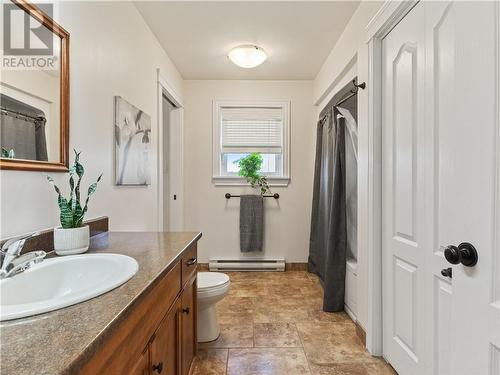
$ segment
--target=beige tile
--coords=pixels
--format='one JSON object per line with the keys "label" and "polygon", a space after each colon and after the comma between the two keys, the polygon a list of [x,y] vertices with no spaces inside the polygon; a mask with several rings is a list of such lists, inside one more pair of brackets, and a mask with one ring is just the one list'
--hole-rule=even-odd
{"label": "beige tile", "polygon": [[217,313],[219,324],[222,325],[233,325],[233,326],[241,324],[244,325],[253,323],[254,314],[252,313],[237,313],[227,312]]}
{"label": "beige tile", "polygon": [[256,281],[260,279],[259,274],[261,273],[259,272],[226,272],[230,279],[231,283],[237,282],[252,281]]}
{"label": "beige tile", "polygon": [[342,323],[349,324],[353,324],[353,322],[348,315],[344,312],[325,312],[321,308],[310,311],[310,321],[327,322]]}
{"label": "beige tile", "polygon": [[252,349],[230,349],[229,354],[227,374],[230,375],[305,375],[310,374],[308,364],[304,353],[301,348],[256,348]]}
{"label": "beige tile", "polygon": [[302,296],[298,298],[290,297],[267,297],[257,297],[254,301],[254,308],[253,312],[254,318],[254,322],[259,323],[286,322],[292,323],[317,321],[325,322],[353,323],[345,313],[328,313],[322,311],[322,299],[306,296]]}
{"label": "beige tile", "polygon": [[219,323],[231,324],[246,323],[253,323],[253,311],[254,305],[253,298],[247,297],[226,297],[216,307]]}
{"label": "beige tile", "polygon": [[365,366],[367,369],[368,374],[372,375],[398,375],[396,371],[388,364],[382,359],[379,359],[373,362],[367,363],[366,362]]}
{"label": "beige tile", "polygon": [[283,284],[292,283],[298,283],[298,282],[302,283],[311,282],[305,271],[287,271],[285,272],[268,272],[264,274],[263,280],[267,280],[273,283],[279,283]]}
{"label": "beige tile", "polygon": [[299,282],[306,283],[310,283],[311,281],[306,271],[288,271],[286,272],[227,272],[227,274],[230,278],[231,282],[264,282],[268,284],[278,284]]}
{"label": "beige tile", "polygon": [[307,303],[301,303],[301,300],[297,298],[289,298],[291,297],[284,298],[269,297],[265,298],[260,298],[256,299],[254,307],[254,323],[276,323],[280,322],[287,323],[292,323],[305,321],[309,321],[309,312],[311,308]]}
{"label": "beige tile", "polygon": [[307,273],[307,276],[311,282],[315,284],[317,286],[321,288],[322,288],[320,278],[315,274],[311,273]]}
{"label": "beige tile", "polygon": [[292,375],[296,374],[339,375],[394,375],[393,369],[382,360],[370,356],[363,347],[355,332],[355,326],[346,313],[328,313],[322,311],[323,291],[317,276],[303,271],[290,272],[234,272],[228,273],[231,279],[231,287],[229,295],[216,306],[222,334],[215,342],[200,344],[200,355],[196,363],[196,375],[226,374],[226,363],[223,359],[224,355],[228,357],[227,374],[232,375]]}
{"label": "beige tile", "polygon": [[313,375],[371,375],[368,373],[364,363],[343,363],[341,364],[326,364],[322,365],[310,364],[310,370]]}
{"label": "beige tile", "polygon": [[300,299],[304,294],[304,288],[301,282],[294,283],[290,282],[291,283],[272,284],[267,287],[268,295],[284,297],[285,298],[291,298]]}
{"label": "beige tile", "polygon": [[350,363],[367,362],[374,359],[365,350],[356,334],[354,324],[345,324],[318,322],[311,322],[307,323],[297,323],[296,325],[309,361],[314,364],[327,364]]}
{"label": "beige tile", "polygon": [[200,343],[199,348],[249,348],[253,347],[253,326],[252,322],[240,322],[235,324],[220,323],[220,337],[214,341],[207,343]]}
{"label": "beige tile", "polygon": [[387,364],[382,360],[376,361],[378,362],[362,363],[364,362],[356,363],[325,364],[325,365],[310,364],[310,370],[313,375],[397,375],[397,373]]}
{"label": "beige tile", "polygon": [[296,326],[292,323],[256,323],[254,326],[254,346],[257,347],[301,347],[301,343]]}
{"label": "beige tile", "polygon": [[248,297],[240,297],[228,296],[218,303],[216,307],[218,313],[238,313],[242,314],[247,313],[251,314],[253,312],[254,298]]}
{"label": "beige tile", "polygon": [[236,282],[232,282],[230,286],[230,291],[229,289],[228,297],[253,297],[266,296],[270,295],[269,288],[269,284],[264,281],[240,281]]}
{"label": "beige tile", "polygon": [[196,360],[195,359],[192,375],[225,375],[226,371],[228,354],[228,349],[199,349],[198,352]]}
{"label": "beige tile", "polygon": [[311,298],[315,299],[321,303],[322,306],[323,302],[323,290],[319,290],[308,289],[308,292],[302,292],[301,295],[302,296],[307,298]]}

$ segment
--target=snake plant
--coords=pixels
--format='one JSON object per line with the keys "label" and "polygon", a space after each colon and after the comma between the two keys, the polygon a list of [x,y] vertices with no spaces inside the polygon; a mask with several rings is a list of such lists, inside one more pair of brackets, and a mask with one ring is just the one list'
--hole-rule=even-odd
{"label": "snake plant", "polygon": [[[96,191],[98,182],[101,180],[102,172],[99,176],[96,181],[90,185],[87,191],[87,196],[83,209],[80,200],[80,186],[82,178],[84,174],[84,167],[79,161],[81,151],[80,153],[75,150],[75,160],[69,171],[70,196],[69,200],[63,196],[60,190],[51,176],[47,176],[47,180],[53,185],[55,190],[58,195],[58,203],[60,210],[60,221],[62,228],[67,229],[81,227],[85,215],[88,209],[88,203],[91,195]],[[78,179],[76,182],[76,176]]]}

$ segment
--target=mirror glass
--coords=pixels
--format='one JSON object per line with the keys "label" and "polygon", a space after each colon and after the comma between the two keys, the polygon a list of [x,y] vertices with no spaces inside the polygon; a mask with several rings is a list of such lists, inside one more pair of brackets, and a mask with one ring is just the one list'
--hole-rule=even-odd
{"label": "mirror glass", "polygon": [[[63,113],[61,99],[62,77],[61,68],[63,39],[55,32],[53,24],[48,24],[52,29],[43,24],[33,16],[33,9],[44,17],[49,17],[33,5],[31,9],[21,8],[18,4],[10,3],[11,9],[3,6],[4,20],[7,11],[11,29],[3,28],[4,42],[8,39],[9,46],[4,46],[5,53],[0,80],[0,114],[1,118],[0,137],[2,161],[25,160],[51,163],[55,164],[62,163],[61,144],[64,140],[61,117]],[[27,42],[26,35],[17,35],[16,28],[30,35]],[[17,53],[16,46],[20,51],[23,55]],[[7,39],[5,33],[10,33]]]}

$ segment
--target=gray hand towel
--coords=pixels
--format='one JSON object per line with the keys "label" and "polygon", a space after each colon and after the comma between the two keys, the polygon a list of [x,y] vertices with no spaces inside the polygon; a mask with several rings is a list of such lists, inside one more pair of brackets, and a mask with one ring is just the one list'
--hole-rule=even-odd
{"label": "gray hand towel", "polygon": [[242,195],[240,203],[240,248],[241,252],[260,251],[262,250],[263,238],[263,197],[260,195]]}

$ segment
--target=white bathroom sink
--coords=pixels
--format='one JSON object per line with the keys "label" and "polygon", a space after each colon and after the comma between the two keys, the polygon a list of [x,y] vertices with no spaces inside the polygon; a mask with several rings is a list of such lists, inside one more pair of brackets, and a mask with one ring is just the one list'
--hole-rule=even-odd
{"label": "white bathroom sink", "polygon": [[117,254],[84,254],[47,259],[24,272],[0,281],[0,321],[15,319],[51,311],[82,302],[107,292],[129,280],[138,271],[138,265],[135,259],[128,256]]}

